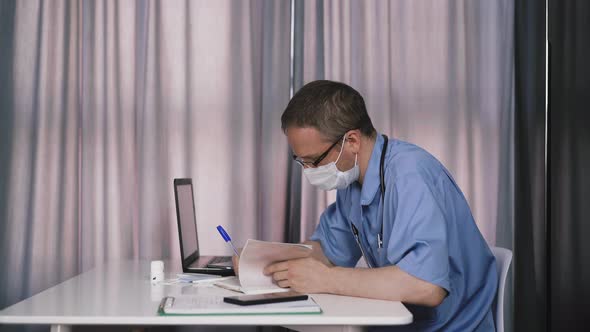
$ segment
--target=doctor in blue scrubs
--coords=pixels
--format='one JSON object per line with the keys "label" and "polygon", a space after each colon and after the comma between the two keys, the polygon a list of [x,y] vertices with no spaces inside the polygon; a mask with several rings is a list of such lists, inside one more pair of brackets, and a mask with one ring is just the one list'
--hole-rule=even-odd
{"label": "doctor in blue scrubs", "polygon": [[[267,267],[264,272],[274,278],[280,286],[304,293],[329,293],[378,299],[402,301],[414,315],[414,323],[408,326],[379,328],[390,331],[495,331],[491,309],[497,286],[497,273],[495,259],[475,223],[465,197],[449,172],[436,158],[418,146],[380,134],[374,128],[361,95],[347,84],[323,80],[309,83],[297,92],[282,115],[282,126],[294,155],[294,161],[301,165],[304,174],[311,184],[323,190],[337,190],[336,201],[323,212],[316,230],[308,242],[314,247],[312,257],[276,263]],[[355,268],[359,258],[363,256],[369,268]]]}

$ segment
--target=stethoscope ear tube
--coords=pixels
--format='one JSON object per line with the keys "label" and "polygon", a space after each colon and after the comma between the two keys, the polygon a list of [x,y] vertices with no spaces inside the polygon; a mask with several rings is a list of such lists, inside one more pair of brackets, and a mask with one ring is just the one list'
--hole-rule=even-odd
{"label": "stethoscope ear tube", "polygon": [[367,264],[369,268],[373,268],[373,266],[369,259],[368,260],[368,256],[366,256],[363,248],[360,241],[358,230],[355,225],[351,223],[351,227],[357,243],[361,251],[361,253]]}
{"label": "stethoscope ear tube", "polygon": [[381,155],[380,162],[380,181],[381,203],[381,225],[377,240],[378,244],[378,249],[381,249],[383,246],[383,229],[384,223],[383,219],[384,199],[385,192],[384,169],[384,161],[387,149],[388,143],[388,138],[386,135],[382,135],[384,139],[384,142]]}

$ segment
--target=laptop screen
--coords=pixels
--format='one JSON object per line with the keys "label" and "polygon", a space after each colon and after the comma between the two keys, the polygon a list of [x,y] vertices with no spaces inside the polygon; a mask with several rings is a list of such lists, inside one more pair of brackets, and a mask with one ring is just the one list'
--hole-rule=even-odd
{"label": "laptop screen", "polygon": [[184,253],[183,261],[191,255],[195,253],[198,249],[198,239],[196,225],[196,220],[193,197],[192,184],[183,184],[177,186],[177,191],[178,209],[180,221],[180,232],[182,237],[183,255]]}

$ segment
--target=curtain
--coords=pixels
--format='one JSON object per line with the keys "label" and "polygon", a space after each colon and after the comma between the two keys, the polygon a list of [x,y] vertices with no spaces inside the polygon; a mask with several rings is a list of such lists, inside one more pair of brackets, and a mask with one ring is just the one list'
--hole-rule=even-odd
{"label": "curtain", "polygon": [[547,248],[545,220],[546,199],[545,178],[546,173],[545,158],[545,116],[545,72],[546,60],[545,56],[546,30],[545,3],[533,0],[515,2],[515,188],[519,188],[515,192],[514,257],[513,265],[514,277],[514,331],[547,331],[547,282],[546,271],[547,265],[546,252]]}
{"label": "curtain", "polygon": [[0,272],[0,307],[5,307],[106,261],[126,259],[180,259],[172,183],[175,177],[193,177],[200,244],[204,254],[230,254],[230,250],[216,233],[215,226],[222,223],[240,245],[250,238],[281,241],[285,233],[283,220],[285,211],[284,193],[287,189],[287,144],[280,127],[280,115],[289,99],[290,1],[38,1],[0,1],[1,136],[0,188],[1,266],[7,267]]}
{"label": "curtain", "polygon": [[548,325],[551,330],[584,331],[590,323],[590,286],[588,282],[590,278],[590,243],[587,239],[590,235],[590,207],[587,200],[590,195],[590,131],[589,97],[590,87],[590,45],[587,40],[590,29],[590,3],[586,1],[571,1],[563,2],[551,0],[548,3],[548,36],[551,43],[549,77],[549,113],[548,148],[549,152],[547,185],[549,205],[547,231],[549,235],[549,267],[548,271],[549,283],[549,306]]}
{"label": "curtain", "polygon": [[192,177],[195,183],[195,201],[201,244],[205,254],[230,254],[230,250],[218,238],[213,226],[223,223],[239,245],[248,238],[299,241],[311,236],[322,211],[336,197],[313,189],[289,159],[279,119],[291,93],[313,79],[331,79],[349,83],[363,94],[377,131],[418,144],[434,154],[451,170],[470,203],[478,226],[489,243],[512,248],[514,131],[513,126],[513,3],[509,1],[308,1],[294,0],[292,21],[289,1],[9,1],[0,1],[0,129],[0,234],[4,253],[0,262],[12,270],[0,273],[0,283],[6,286],[0,297],[0,307],[4,307],[108,260],[179,258],[172,186],[174,177]]}
{"label": "curtain", "polygon": [[[301,54],[300,63],[295,57],[294,76],[300,74],[302,85],[317,78],[347,82],[364,96],[368,111],[377,130],[390,136],[417,144],[432,153],[450,170],[468,200],[478,227],[489,244],[513,249],[514,187],[514,7],[513,1],[345,1],[316,0],[295,2],[295,24],[300,20],[302,33],[295,36],[295,54]],[[334,193],[317,191],[303,178],[301,186],[300,240],[311,236],[324,208],[335,199]],[[506,329],[511,330],[512,296],[507,296],[505,307]],[[510,281],[506,294],[511,294]]]}

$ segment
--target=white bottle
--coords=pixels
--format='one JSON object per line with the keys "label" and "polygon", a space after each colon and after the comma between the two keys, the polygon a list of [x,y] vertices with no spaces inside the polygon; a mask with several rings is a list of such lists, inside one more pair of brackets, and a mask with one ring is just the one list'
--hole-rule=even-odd
{"label": "white bottle", "polygon": [[164,262],[160,260],[158,261],[152,261],[151,264],[151,272],[150,279],[152,283],[155,283],[163,281],[164,277]]}

